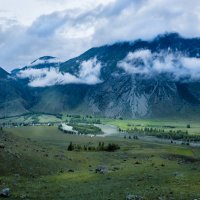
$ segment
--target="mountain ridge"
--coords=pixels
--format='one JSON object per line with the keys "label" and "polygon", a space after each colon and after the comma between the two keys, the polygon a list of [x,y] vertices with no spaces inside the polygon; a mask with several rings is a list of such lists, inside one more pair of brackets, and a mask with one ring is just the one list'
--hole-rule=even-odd
{"label": "mountain ridge", "polygon": [[[160,35],[149,41],[137,40],[133,42],[124,42],[92,48],[80,55],[65,62],[50,63],[46,62],[31,66],[31,70],[25,67],[11,73],[11,76],[21,88],[22,93],[30,98],[23,98],[21,105],[25,112],[44,112],[53,114],[66,112],[72,114],[90,114],[98,116],[115,117],[140,118],[153,117],[164,117],[188,115],[200,115],[200,83],[199,79],[200,69],[199,61],[200,55],[200,38],[194,38],[186,39],[175,33]],[[39,88],[28,85],[32,81],[39,81],[45,85]],[[56,58],[46,56],[40,58],[49,59]]]}

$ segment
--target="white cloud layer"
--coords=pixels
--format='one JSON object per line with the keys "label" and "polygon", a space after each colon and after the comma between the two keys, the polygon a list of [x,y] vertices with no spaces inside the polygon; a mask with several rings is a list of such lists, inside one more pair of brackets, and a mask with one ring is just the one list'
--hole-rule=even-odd
{"label": "white cloud layer", "polygon": [[176,80],[192,80],[192,81],[196,80],[200,80],[200,58],[194,58],[179,54],[173,54],[169,52],[151,53],[151,51],[149,50],[141,50],[134,52],[130,52],[126,57],[126,58],[118,63],[118,67],[121,68],[127,73],[135,75],[137,74],[142,75],[145,77],[150,77],[154,76],[158,74],[164,74],[162,73],[168,74]]}
{"label": "white cloud layer", "polygon": [[158,34],[166,32],[178,32],[184,36],[191,37],[200,36],[200,8],[200,1],[196,0],[104,0],[60,0],[56,1],[50,0],[8,0],[4,1],[0,1],[0,34],[0,66],[7,67],[8,70],[19,66],[23,66],[30,62],[35,58],[47,55],[55,56],[63,60],[76,56],[82,52],[94,46],[125,40],[132,40],[140,38],[145,39],[150,39]]}
{"label": "white cloud layer", "polygon": [[98,62],[96,58],[80,63],[79,72],[77,75],[73,75],[69,73],[61,73],[58,68],[48,68],[38,69],[30,68],[23,70],[22,70],[17,74],[18,78],[24,79],[28,78],[29,80],[29,86],[34,87],[41,87],[57,85],[72,84],[85,84],[92,85],[97,84],[102,82],[99,77],[100,77],[100,72],[102,67],[101,63]]}

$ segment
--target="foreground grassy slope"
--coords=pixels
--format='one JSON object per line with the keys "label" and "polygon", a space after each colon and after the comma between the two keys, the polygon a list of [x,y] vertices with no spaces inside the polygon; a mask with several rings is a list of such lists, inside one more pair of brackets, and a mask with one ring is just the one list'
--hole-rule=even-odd
{"label": "foreground grassy slope", "polygon": [[[78,136],[66,135],[58,131],[56,127],[25,127],[21,128],[9,129],[5,133],[1,133],[0,138],[0,143],[4,144],[5,148],[0,150],[0,189],[6,187],[10,187],[12,191],[12,196],[8,199],[61,199],[84,200],[88,199],[97,200],[103,200],[108,199],[113,200],[120,199],[124,199],[128,193],[142,196],[146,199],[150,199],[154,200],[163,197],[163,199],[192,199],[200,197],[200,160],[200,150],[196,148],[163,144],[145,142],[120,138],[93,138],[82,136]],[[113,142],[120,145],[121,149],[115,152],[85,152],[67,151],[67,147],[71,140],[75,144],[85,145],[89,144],[96,145],[101,141],[106,143]],[[109,170],[104,174],[96,174],[95,169],[100,165],[104,166]]]}

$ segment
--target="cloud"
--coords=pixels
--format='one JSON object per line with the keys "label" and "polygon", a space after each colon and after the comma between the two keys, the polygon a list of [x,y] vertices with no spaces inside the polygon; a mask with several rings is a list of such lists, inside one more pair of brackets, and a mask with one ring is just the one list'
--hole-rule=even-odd
{"label": "cloud", "polygon": [[[24,0],[20,0],[21,4],[17,1],[13,0],[1,1],[0,4],[1,8],[8,9],[12,13],[16,13],[17,17],[12,19],[18,20],[18,23],[12,23],[7,20],[7,27],[3,21],[4,26],[0,21],[0,46],[3,51],[0,52],[0,65],[9,69],[25,65],[33,60],[34,58],[46,55],[50,55],[58,57],[62,60],[66,60],[73,57],[94,46],[99,46],[104,44],[108,44],[120,41],[131,41],[139,38],[146,39],[151,39],[158,34],[166,32],[177,32],[186,37],[193,37],[200,36],[200,27],[195,24],[200,24],[200,2],[196,0],[123,0],[97,0],[99,1],[87,0],[83,1],[79,0],[70,1],[70,0],[49,1],[45,0],[31,0],[28,2]],[[8,14],[1,14],[2,18]]]}
{"label": "cloud", "polygon": [[196,80],[200,80],[200,58],[188,57],[179,53],[172,53],[169,51],[167,52],[153,53],[152,54],[150,50],[142,49],[144,50],[139,50],[135,52],[130,52],[122,61],[118,62],[118,67],[123,69],[126,73],[134,75],[142,75],[146,78],[150,78],[156,75],[163,74],[171,75],[170,76],[170,78],[174,78],[176,80],[192,81]]}
{"label": "cloud", "polygon": [[152,55],[150,51],[148,50],[140,50],[142,51],[137,51],[133,53],[131,51],[124,60],[119,62],[118,65],[118,66],[122,68],[127,72],[131,74],[149,74],[150,62],[151,64],[152,59]]}
{"label": "cloud", "polygon": [[[83,10],[87,10],[95,7],[100,4],[105,5],[114,0],[106,0],[108,1],[102,0],[91,0],[83,0],[85,1],[79,0],[72,0],[74,1],[68,0],[27,0],[17,0],[19,1],[13,0],[7,0],[5,1],[0,1],[0,11],[8,12],[15,16],[18,19],[19,23],[26,26],[30,26],[37,18],[43,15],[51,15],[49,14],[56,12],[54,11],[61,12],[64,10],[79,9]],[[8,15],[3,15],[6,16]]]}
{"label": "cloud", "polygon": [[63,73],[59,71],[59,68],[48,68],[38,69],[30,68],[23,70],[22,70],[17,74],[17,78],[24,79],[28,78],[29,80],[29,86],[34,87],[41,87],[57,85],[72,84],[85,84],[92,85],[97,84],[102,82],[99,77],[100,77],[100,72],[102,67],[101,63],[98,62],[96,58],[90,60],[82,62],[79,67],[79,71],[77,75],[73,75],[69,73]]}

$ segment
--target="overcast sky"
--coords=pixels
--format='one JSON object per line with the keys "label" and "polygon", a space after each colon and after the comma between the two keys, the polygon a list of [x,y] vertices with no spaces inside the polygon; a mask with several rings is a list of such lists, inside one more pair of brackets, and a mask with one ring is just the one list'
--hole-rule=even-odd
{"label": "overcast sky", "polygon": [[200,0],[72,0],[0,0],[0,66],[8,70],[26,65],[41,56],[48,55],[56,56],[62,60],[66,60],[75,56],[94,46],[97,46],[118,41],[133,40],[140,38],[145,39],[149,39],[160,33],[169,32],[178,32],[186,37],[195,37],[200,36]]}

